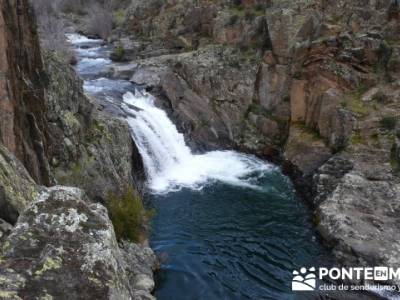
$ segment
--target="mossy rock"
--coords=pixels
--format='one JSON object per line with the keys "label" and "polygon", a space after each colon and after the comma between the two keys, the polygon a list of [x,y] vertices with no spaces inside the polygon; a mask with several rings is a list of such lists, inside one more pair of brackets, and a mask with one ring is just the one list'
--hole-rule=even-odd
{"label": "mossy rock", "polygon": [[0,144],[0,218],[10,223],[16,223],[19,214],[26,209],[29,204],[36,199],[40,191],[40,187],[36,185],[32,178],[29,175],[25,168],[4,146]]}

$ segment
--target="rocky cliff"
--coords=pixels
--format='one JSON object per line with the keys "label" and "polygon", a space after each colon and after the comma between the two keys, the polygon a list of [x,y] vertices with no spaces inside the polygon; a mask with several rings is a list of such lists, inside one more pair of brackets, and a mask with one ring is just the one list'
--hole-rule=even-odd
{"label": "rocky cliff", "polygon": [[295,1],[203,1],[183,0],[169,1],[155,0],[143,2],[133,0],[124,23],[115,39],[125,48],[126,58],[133,60],[129,68],[114,68],[114,75],[128,77],[134,82],[148,85],[148,89],[159,96],[160,104],[164,106],[199,150],[211,148],[230,147],[250,152],[280,162],[294,179],[299,190],[315,210],[315,220],[318,230],[344,264],[385,265],[397,265],[400,246],[397,235],[398,214],[400,205],[399,182],[399,123],[400,85],[399,80],[399,2],[390,0],[364,1],[299,0]]}
{"label": "rocky cliff", "polygon": [[41,79],[41,72],[43,71],[40,48],[37,42],[38,38],[32,14],[24,1],[1,1],[0,26],[1,30],[0,43],[0,101],[0,134],[2,143],[21,160],[35,179],[39,182],[47,185],[51,183],[50,173],[46,154],[46,132],[44,122],[45,107],[44,100],[44,92]]}
{"label": "rocky cliff", "polygon": [[117,194],[124,192],[126,188],[133,184],[138,187],[143,179],[143,167],[141,158],[131,137],[129,127],[124,120],[108,113],[103,112],[103,108],[95,100],[87,98],[83,93],[82,82],[73,69],[61,61],[54,53],[44,52],[43,56],[44,66],[44,71],[47,76],[45,92],[46,94],[45,103],[47,110],[45,118],[47,127],[49,144],[48,149],[48,155],[52,172],[57,182],[66,185],[78,186],[84,189],[92,199],[104,202],[110,192]]}
{"label": "rocky cliff", "polygon": [[[41,51],[32,12],[27,1],[0,0],[0,216],[0,299],[40,299],[44,298],[79,299],[152,299],[151,292],[154,287],[153,271],[157,264],[155,256],[150,248],[126,242],[119,245],[106,209],[99,202],[106,203],[109,193],[117,195],[140,182],[143,168],[127,126],[123,120],[103,112],[102,107],[84,96],[81,82],[70,66],[65,65],[56,53]],[[54,184],[70,185],[75,187],[58,186]]]}
{"label": "rocky cliff", "polygon": [[154,286],[152,275],[152,266],[156,265],[156,259],[152,251],[148,248],[143,248],[133,245],[125,245],[123,249],[118,246],[112,224],[104,207],[97,203],[90,203],[83,191],[75,188],[57,186],[48,189],[44,189],[22,214],[12,232],[2,246],[0,257],[0,299],[147,299],[152,299],[150,293]]}

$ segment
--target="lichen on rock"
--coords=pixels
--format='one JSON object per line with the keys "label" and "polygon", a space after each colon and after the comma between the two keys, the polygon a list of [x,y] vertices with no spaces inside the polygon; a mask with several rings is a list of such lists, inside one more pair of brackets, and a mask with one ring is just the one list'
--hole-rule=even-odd
{"label": "lichen on rock", "polygon": [[[3,245],[0,255],[0,289],[5,299],[13,299],[17,297],[34,299],[46,296],[56,299],[129,299],[133,298],[138,289],[148,298],[152,297],[150,293],[154,287],[152,272],[158,263],[152,251],[137,245],[126,243],[122,251],[119,247],[115,237],[112,224],[104,207],[96,203],[91,204],[81,189],[57,186],[46,190],[41,198],[30,204],[29,208],[23,212],[11,234]],[[68,294],[64,291],[68,285]],[[132,278],[129,274],[135,274]]]}
{"label": "lichen on rock", "polygon": [[37,186],[28,173],[23,165],[0,143],[0,218],[1,218],[10,223],[15,223],[20,213],[26,209],[30,203],[36,198],[40,191],[40,187]]}
{"label": "lichen on rock", "polygon": [[82,86],[82,80],[76,75],[74,70],[51,52],[43,52],[44,64],[48,77],[46,104],[49,109],[46,116],[49,126],[49,154],[52,172],[59,184],[77,186],[85,190],[91,199],[105,202],[109,192],[121,193],[136,180],[143,180],[143,167],[141,159],[132,139],[128,125],[125,121],[110,113],[102,112],[100,106],[92,99],[85,96]]}

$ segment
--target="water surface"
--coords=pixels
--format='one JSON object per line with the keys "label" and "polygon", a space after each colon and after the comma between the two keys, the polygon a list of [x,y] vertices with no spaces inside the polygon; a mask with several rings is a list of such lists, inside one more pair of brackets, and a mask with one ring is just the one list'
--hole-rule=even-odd
{"label": "water surface", "polygon": [[272,171],[259,180],[262,191],[234,186],[222,183],[214,183],[207,186],[201,191],[185,189],[164,195],[153,195],[152,200],[158,212],[153,224],[152,247],[165,259],[163,269],[158,276],[157,298],[162,299],[315,299],[313,294],[291,294],[290,289],[293,269],[298,269],[302,266],[327,265],[326,255],[313,231],[307,210],[295,196],[288,180],[277,171]]}
{"label": "water surface", "polygon": [[132,134],[143,158],[148,178],[149,193],[148,197],[157,214],[152,223],[151,245],[162,259],[162,269],[158,274],[155,294],[158,299],[217,299],[314,299],[316,295],[310,292],[293,294],[290,290],[293,270],[305,266],[323,266],[328,264],[329,258],[314,232],[307,208],[296,196],[290,180],[282,174],[278,168],[253,156],[230,151],[216,151],[200,154],[194,154],[165,112],[155,106],[154,98],[129,81],[109,78],[110,70],[114,64],[108,59],[110,49],[100,40],[91,40],[78,35],[68,35],[69,41],[74,45],[78,58],[77,71],[85,81],[84,88],[86,93],[97,98],[105,106],[114,106],[127,120],[132,130]]}

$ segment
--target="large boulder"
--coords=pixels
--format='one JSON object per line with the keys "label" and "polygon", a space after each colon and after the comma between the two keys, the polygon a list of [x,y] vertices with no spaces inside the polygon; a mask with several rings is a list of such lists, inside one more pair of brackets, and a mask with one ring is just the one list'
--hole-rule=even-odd
{"label": "large boulder", "polygon": [[300,6],[296,9],[297,5],[286,1],[283,1],[267,11],[267,22],[273,51],[279,62],[283,64],[288,64],[292,57],[292,53],[297,43],[308,43],[318,38],[321,31],[321,17],[319,12],[305,7],[301,7],[301,13],[299,13]]}
{"label": "large boulder", "polygon": [[154,286],[152,275],[152,269],[156,267],[156,260],[151,250],[137,246],[125,246],[123,252],[118,246],[110,219],[105,208],[99,204],[91,204],[81,189],[57,186],[44,190],[41,194],[20,217],[11,234],[2,246],[0,254],[0,295],[2,299],[128,299],[153,299],[150,293]]}
{"label": "large boulder", "polygon": [[318,224],[317,228],[325,240],[331,243],[337,256],[348,263],[361,263],[365,265],[382,265],[396,267],[400,264],[398,253],[400,249],[399,238],[398,215],[400,211],[400,185],[389,181],[372,181],[365,178],[361,173],[351,172],[342,177],[340,182],[331,194],[320,205],[316,213]]}
{"label": "large boulder", "polygon": [[36,197],[40,191],[40,187],[38,187],[28,173],[23,165],[17,160],[15,156],[8,151],[4,145],[0,144],[0,218],[10,223],[15,223],[20,213],[24,211],[28,206]]}

